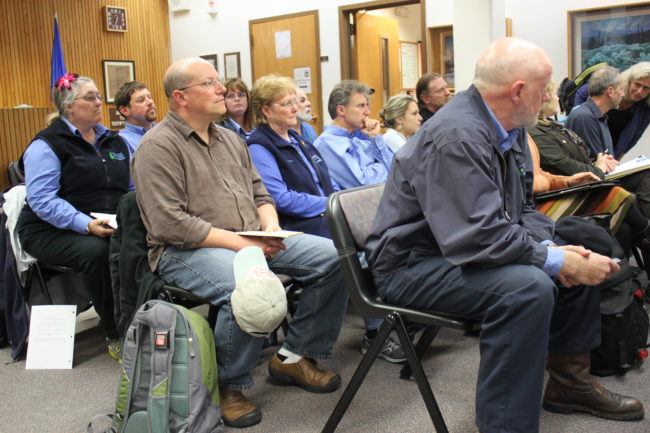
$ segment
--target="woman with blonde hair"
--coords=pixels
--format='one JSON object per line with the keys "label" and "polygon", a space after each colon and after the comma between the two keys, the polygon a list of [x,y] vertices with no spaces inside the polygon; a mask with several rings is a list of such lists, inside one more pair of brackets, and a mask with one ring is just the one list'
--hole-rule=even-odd
{"label": "woman with blonde hair", "polygon": [[413,96],[407,95],[397,95],[390,98],[379,114],[382,119],[383,126],[387,129],[383,136],[384,142],[395,152],[405,144],[408,138],[417,132],[421,125],[422,119],[419,113],[417,101]]}

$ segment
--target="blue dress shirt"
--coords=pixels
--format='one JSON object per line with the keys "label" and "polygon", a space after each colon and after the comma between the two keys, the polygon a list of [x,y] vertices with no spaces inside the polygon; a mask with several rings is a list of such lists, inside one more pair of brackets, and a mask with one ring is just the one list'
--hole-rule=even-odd
{"label": "blue dress shirt", "polygon": [[393,159],[393,152],[384,142],[381,134],[371,139],[357,129],[351,134],[344,128],[331,125],[325,127],[323,132],[317,139],[314,144],[320,152],[329,168],[331,177],[343,189],[385,182]]}
{"label": "blue dress shirt", "polygon": [[[506,131],[497,119],[487,104],[485,105],[495,127],[500,151],[503,153],[511,149],[519,134],[519,129],[515,129],[508,131]],[[553,276],[557,275],[563,266],[564,258],[564,252],[560,249],[548,246],[548,244],[553,244],[552,240],[546,240],[540,243],[547,246],[548,254],[542,269],[549,275]]]}
{"label": "blue dress shirt", "polygon": [[[279,213],[299,217],[309,218],[322,214],[326,209],[327,196],[324,196],[323,189],[318,177],[312,165],[308,160],[296,142],[292,140],[288,142],[297,150],[303,161],[308,168],[315,183],[319,188],[320,196],[313,195],[289,189],[283,179],[275,157],[265,148],[260,144],[249,144],[249,150],[252,160],[262,179],[268,191],[272,196],[275,201],[276,207]],[[332,178],[332,186],[335,191],[341,189]]]}
{"label": "blue dress shirt", "polygon": [[[43,220],[62,230],[71,230],[81,234],[85,234],[85,229],[92,218],[76,209],[68,202],[57,195],[60,188],[61,167],[60,160],[44,140],[36,139],[29,146],[25,152],[23,157],[25,169],[25,179],[27,195],[27,202],[36,215]],[[98,151],[98,140],[111,131],[99,123],[95,128],[96,135],[95,142],[91,145]],[[75,135],[82,136],[81,132],[66,119],[61,118]],[[131,181],[129,190],[135,190]]]}
{"label": "blue dress shirt", "polygon": [[[135,125],[127,122],[124,128],[117,133],[124,139],[127,144],[132,159],[134,153],[138,146],[143,136],[148,130],[140,126]],[[156,124],[152,123],[152,128]]]}
{"label": "blue dress shirt", "polygon": [[301,137],[308,142],[313,144],[317,138],[317,135],[314,129],[309,123],[303,122],[301,124]]}

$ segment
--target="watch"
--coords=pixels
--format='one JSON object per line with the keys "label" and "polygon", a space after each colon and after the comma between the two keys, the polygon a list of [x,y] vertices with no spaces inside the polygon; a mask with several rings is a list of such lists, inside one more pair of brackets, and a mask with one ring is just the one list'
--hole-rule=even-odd
{"label": "watch", "polygon": [[106,31],[123,32],[127,32],[126,8],[122,7],[110,6],[104,6],[104,22]]}

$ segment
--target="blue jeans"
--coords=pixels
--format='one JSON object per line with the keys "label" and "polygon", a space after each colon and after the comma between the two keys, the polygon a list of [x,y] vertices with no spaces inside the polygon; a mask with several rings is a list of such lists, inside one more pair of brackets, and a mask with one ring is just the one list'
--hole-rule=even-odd
{"label": "blue jeans", "polygon": [[[316,359],[332,359],[332,348],[338,337],[347,304],[347,291],[343,283],[336,250],[331,240],[320,237],[304,234],[285,239],[287,250],[279,252],[276,257],[268,261],[270,269],[277,273],[289,275],[302,284],[303,290],[297,310],[291,321],[289,332],[285,339],[284,347],[294,353]],[[236,251],[219,248],[200,248],[182,251],[170,246],[165,249],[158,266],[159,275],[167,282],[189,290],[206,299],[219,308],[214,334],[216,343],[219,383],[227,388],[243,390],[252,388],[253,382],[250,372],[257,366],[264,339],[251,336],[239,328],[232,313],[230,297],[235,285],[232,264]]]}
{"label": "blue jeans", "polygon": [[440,257],[413,250],[406,266],[396,270],[388,276],[375,278],[379,295],[388,302],[472,317],[482,322],[480,337],[480,361],[476,398],[476,422],[480,431],[487,433],[506,432],[529,433],[538,431],[544,372],[547,349],[561,353],[577,353],[586,351],[600,344],[599,291],[593,288],[581,286],[557,290],[553,281],[541,270],[532,266],[515,264],[492,268],[462,267],[455,266]]}

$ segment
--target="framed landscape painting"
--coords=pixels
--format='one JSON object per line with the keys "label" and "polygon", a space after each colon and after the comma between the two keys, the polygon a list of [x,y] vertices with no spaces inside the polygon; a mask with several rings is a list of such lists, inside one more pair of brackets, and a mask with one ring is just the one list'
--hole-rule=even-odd
{"label": "framed landscape painting", "polygon": [[606,62],[610,65],[618,68],[622,71],[641,61],[650,61],[650,2],[645,2],[608,7],[568,11],[569,77],[573,78],[586,68],[598,63]]}

